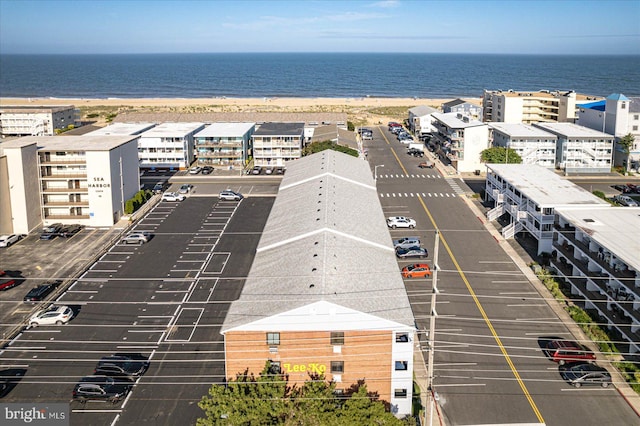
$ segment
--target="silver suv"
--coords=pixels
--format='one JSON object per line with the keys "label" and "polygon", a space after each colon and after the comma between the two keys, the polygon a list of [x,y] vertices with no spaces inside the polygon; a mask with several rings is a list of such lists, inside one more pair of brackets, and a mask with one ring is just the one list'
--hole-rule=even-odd
{"label": "silver suv", "polygon": [[150,233],[146,231],[136,231],[132,232],[122,239],[122,242],[126,244],[137,244],[141,245],[149,241],[151,237]]}
{"label": "silver suv", "polygon": [[243,195],[237,192],[230,190],[227,190],[220,192],[219,197],[220,200],[233,201],[239,201],[244,198]]}
{"label": "silver suv", "polygon": [[416,246],[420,246],[420,241],[419,237],[404,237],[399,239],[393,240],[394,249],[395,248],[408,248]]}

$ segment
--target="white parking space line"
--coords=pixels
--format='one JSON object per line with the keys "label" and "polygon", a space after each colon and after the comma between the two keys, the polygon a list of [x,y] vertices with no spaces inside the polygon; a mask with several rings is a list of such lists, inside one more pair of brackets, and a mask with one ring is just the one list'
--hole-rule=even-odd
{"label": "white parking space line", "polygon": [[67,293],[88,293],[95,294],[99,292],[96,290],[67,290]]}
{"label": "white parking space line", "polygon": [[496,284],[521,284],[530,283],[526,280],[492,280],[491,283]]}
{"label": "white parking space line", "polygon": [[173,316],[169,315],[139,315],[138,318],[173,318]]}
{"label": "white parking space line", "polygon": [[548,306],[547,304],[507,304],[508,307],[543,307]]}
{"label": "white parking space line", "polygon": [[[88,409],[74,409],[70,412],[77,413],[122,413],[123,409],[115,409],[111,410],[103,409],[94,409],[96,410]],[[102,401],[87,401],[87,403],[90,402],[94,402],[105,403]]]}

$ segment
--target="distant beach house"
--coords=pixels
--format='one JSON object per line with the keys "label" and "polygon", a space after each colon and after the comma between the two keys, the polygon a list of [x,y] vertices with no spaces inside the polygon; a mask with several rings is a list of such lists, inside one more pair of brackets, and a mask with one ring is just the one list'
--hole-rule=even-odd
{"label": "distant beach house", "polygon": [[459,113],[433,113],[434,125],[437,130],[440,141],[440,148],[437,153],[443,161],[448,162],[459,172],[474,172],[483,168],[484,166],[480,161],[480,155],[481,151],[489,147],[489,132],[487,124],[472,119]]}
{"label": "distant beach house", "polygon": [[204,123],[182,122],[180,123],[163,123],[142,133],[138,143],[138,152],[140,168],[145,169],[163,168],[176,169],[183,169],[188,168],[195,158],[194,151],[194,135],[199,131],[205,127]]}
{"label": "distant beach house", "polygon": [[533,164],[552,169],[556,166],[556,146],[558,137],[554,134],[528,124],[516,123],[518,124],[506,123],[488,123],[490,131],[490,139],[492,142],[492,146],[503,147],[512,149],[522,158],[523,164]]}
{"label": "distant beach house", "polygon": [[482,112],[482,107],[478,105],[472,103],[459,98],[445,103],[441,104],[442,112],[447,113],[460,113],[478,121],[482,120],[483,115]]}
{"label": "distant beach house", "polygon": [[195,134],[195,146],[197,161],[199,166],[211,166],[236,167],[243,168],[247,161],[251,150],[251,138],[255,129],[255,123],[251,122],[241,122],[239,123],[214,123]]}
{"label": "distant beach house", "polygon": [[438,110],[432,107],[423,105],[408,109],[408,126],[410,131],[415,134],[419,134],[430,133],[436,130],[432,123],[433,121],[433,114],[439,112]]}
{"label": "distant beach house", "polygon": [[253,134],[252,138],[254,166],[269,167],[285,167],[287,162],[296,159],[301,158],[305,140],[304,123],[284,123],[280,122],[276,123],[271,122],[260,125]]}
{"label": "distant beach house", "polygon": [[9,105],[0,107],[0,137],[43,136],[51,136],[56,134],[56,130],[68,129],[70,125],[75,127],[79,121],[79,111],[72,105],[50,106],[38,106],[34,105],[14,106]]}
{"label": "distant beach house", "polygon": [[[611,94],[606,99],[581,105],[577,114],[577,124],[615,136],[616,144],[614,154],[614,165],[627,167],[637,170],[640,166],[640,97],[627,98],[624,94]],[[634,137],[634,144],[630,147],[628,156],[616,141],[631,133]]]}

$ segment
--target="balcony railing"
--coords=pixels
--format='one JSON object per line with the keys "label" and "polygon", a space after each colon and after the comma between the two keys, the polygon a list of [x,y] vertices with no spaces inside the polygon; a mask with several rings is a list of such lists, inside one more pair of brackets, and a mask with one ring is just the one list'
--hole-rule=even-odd
{"label": "balcony railing", "polygon": [[77,188],[43,188],[40,190],[44,193],[86,193],[88,192],[88,188],[84,187],[81,187]]}
{"label": "balcony railing", "polygon": [[86,157],[78,158],[72,158],[68,159],[60,158],[44,158],[40,157],[40,165],[86,165]]}
{"label": "balcony railing", "polygon": [[43,180],[48,180],[63,179],[61,180],[70,179],[75,179],[79,178],[82,179],[82,178],[86,179],[87,177],[87,173],[85,172],[80,172],[76,173],[69,173],[61,174],[63,173],[47,174],[43,174],[42,177]]}
{"label": "balcony railing", "polygon": [[54,215],[49,215],[45,213],[44,218],[47,219],[64,219],[81,220],[85,220],[90,219],[90,215],[70,215],[72,214],[66,215],[62,215],[58,214]]}
{"label": "balcony railing", "polygon": [[89,201],[45,201],[47,200],[43,201],[43,206],[46,207],[88,207],[89,205]]}

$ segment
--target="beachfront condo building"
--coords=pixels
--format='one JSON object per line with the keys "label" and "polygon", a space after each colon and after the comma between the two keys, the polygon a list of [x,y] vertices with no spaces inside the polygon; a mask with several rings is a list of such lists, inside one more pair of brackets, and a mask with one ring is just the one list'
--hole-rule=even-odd
{"label": "beachfront condo building", "polygon": [[139,167],[142,169],[152,170],[157,169],[182,170],[188,168],[195,159],[194,150],[194,135],[205,127],[205,123],[182,122],[177,123],[162,123],[140,134],[138,145]]}
{"label": "beachfront condo building", "polygon": [[441,106],[442,112],[447,113],[460,113],[464,115],[468,116],[474,120],[482,121],[483,116],[483,110],[481,106],[458,98],[454,100],[444,103]]}
{"label": "beachfront condo building", "polygon": [[408,109],[408,125],[409,129],[412,133],[417,135],[430,133],[436,130],[432,123],[433,121],[433,113],[439,112],[438,110],[432,107],[423,105]]}
{"label": "beachfront condo building", "polygon": [[556,164],[556,146],[558,138],[555,134],[548,132],[534,126],[520,123],[489,123],[490,138],[492,146],[509,148],[515,151],[522,159],[522,164],[536,164],[543,167],[553,169]]}
{"label": "beachfront condo building", "polygon": [[530,124],[540,122],[574,122],[576,118],[576,111],[580,104],[601,99],[597,97],[578,94],[572,91],[549,91],[545,90],[533,92],[490,90],[484,90],[483,97],[483,122],[490,122],[521,123]]}
{"label": "beachfront condo building", "polygon": [[258,126],[252,136],[254,166],[267,167],[286,167],[289,161],[301,158],[302,154],[302,149],[305,142],[305,124],[302,122],[268,122]]}
{"label": "beachfront condo building", "polygon": [[242,169],[247,163],[251,149],[251,140],[255,127],[255,123],[251,122],[240,122],[236,123],[214,123],[206,127],[194,135],[195,141],[195,149],[198,166],[208,166],[228,168],[238,168]]}
{"label": "beachfront condo building", "polygon": [[153,122],[143,122],[129,123],[117,122],[90,132],[85,134],[88,136],[104,136],[119,135],[123,136],[130,135],[138,135],[156,126],[157,124]]}
{"label": "beachfront condo building", "polygon": [[[412,411],[414,351],[420,352],[413,313],[402,278],[397,272],[397,263],[372,174],[367,162],[333,150],[326,150],[290,163],[262,233],[251,268],[238,299],[231,303],[221,329],[224,339],[225,377],[235,378],[236,373],[246,371],[257,376],[268,362],[272,373],[287,374],[290,386],[299,386],[312,378],[311,374],[321,374],[334,383],[338,392],[344,392],[364,378],[368,390],[390,404],[390,410],[399,417],[409,416]],[[358,262],[353,262],[353,253],[358,253]]]}
{"label": "beachfront condo building", "polygon": [[[624,94],[611,94],[606,99],[581,105],[578,111],[576,123],[582,126],[601,131],[615,136],[614,165],[636,170],[640,169],[640,97],[627,98]],[[617,142],[629,133],[634,137],[634,141],[628,153]]]}
{"label": "beachfront condo building", "polygon": [[489,132],[487,124],[472,119],[460,113],[433,113],[432,116],[434,120],[433,124],[438,133],[439,149],[437,153],[443,161],[450,164],[459,172],[473,172],[480,170],[484,167],[480,160],[481,151],[489,147]]}
{"label": "beachfront condo building", "polygon": [[612,163],[614,136],[572,123],[534,123],[533,126],[557,136],[556,159],[556,166],[567,174],[588,174],[607,173],[611,171]]}
{"label": "beachfront condo building", "polygon": [[141,189],[137,155],[138,136],[82,136],[62,137],[52,136],[34,136],[15,139],[0,143],[0,191],[3,201],[0,208],[0,233],[29,233],[41,225],[49,225],[53,223],[76,224],[91,226],[113,226],[124,214],[125,202]]}
{"label": "beachfront condo building", "polygon": [[15,106],[8,105],[0,107],[0,134],[1,138],[10,137],[33,136],[50,136],[55,135],[57,131],[76,126],[79,121],[79,112],[73,105],[51,106],[37,106],[33,105]]}

